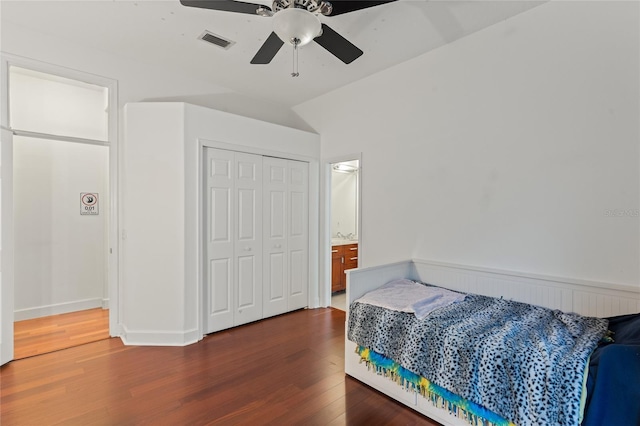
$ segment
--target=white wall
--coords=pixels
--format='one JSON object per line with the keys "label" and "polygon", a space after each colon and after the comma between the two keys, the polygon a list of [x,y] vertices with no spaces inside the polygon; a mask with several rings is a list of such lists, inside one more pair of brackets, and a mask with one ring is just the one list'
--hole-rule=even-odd
{"label": "white wall", "polygon": [[367,169],[362,178],[362,233],[367,245],[366,266],[412,257],[638,286],[640,257],[639,196],[639,11],[637,2],[550,2],[444,47],[294,108],[322,135],[322,158],[329,158],[360,151]]}
{"label": "white wall", "polygon": [[[125,332],[124,339],[128,344],[153,344],[176,345],[191,343],[201,338],[200,317],[202,305],[201,294],[201,223],[202,163],[201,152],[203,144],[213,144],[217,147],[286,157],[310,160],[310,198],[313,203],[310,209],[316,216],[310,217],[310,239],[317,246],[318,177],[319,137],[314,134],[184,103],[133,103],[126,106],[126,153],[124,159],[124,174],[128,177],[124,200],[123,231],[126,235],[123,245],[122,321]],[[317,264],[311,275],[317,294]]]}
{"label": "white wall", "polygon": [[[106,294],[107,274],[106,256],[107,244],[107,220],[109,202],[108,179],[108,147],[19,137],[14,137],[14,229],[15,283],[14,298],[15,320],[20,320],[102,306]],[[80,215],[80,192],[95,192],[99,194],[99,215]]]}
{"label": "white wall", "polygon": [[60,39],[47,34],[38,33],[30,29],[26,29],[8,21],[12,17],[4,15],[0,31],[0,51],[7,53],[110,78],[118,81],[119,107],[122,108],[126,103],[146,100],[161,101],[182,101],[230,112],[295,128],[309,130],[309,126],[288,108],[258,99],[247,98],[219,85],[187,77],[183,74],[154,66],[147,65],[142,61],[114,55],[108,53],[85,48],[79,40]]}
{"label": "white wall", "polygon": [[154,109],[152,114],[136,114],[134,105],[128,108],[125,122],[127,151],[124,160],[124,173],[127,177],[123,201],[122,281],[121,285],[122,323],[128,335],[154,330],[161,330],[165,333],[182,333],[184,322],[184,116],[182,104],[168,104],[164,107]]}
{"label": "white wall", "polygon": [[30,70],[18,67],[11,66],[9,80],[10,93],[9,97],[10,123],[12,129],[24,130],[46,134],[66,136],[109,142],[108,127],[109,118],[108,109],[109,101],[108,88]]}
{"label": "white wall", "polygon": [[357,236],[357,172],[349,173],[344,173],[332,171],[331,182],[331,235],[334,236],[339,232],[345,236],[351,233]]}

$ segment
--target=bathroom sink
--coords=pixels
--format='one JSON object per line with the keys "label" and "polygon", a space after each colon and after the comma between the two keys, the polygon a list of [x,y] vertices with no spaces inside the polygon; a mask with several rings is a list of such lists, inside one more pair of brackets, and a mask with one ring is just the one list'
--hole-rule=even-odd
{"label": "bathroom sink", "polygon": [[353,244],[358,243],[358,240],[356,239],[335,238],[334,238],[332,238],[331,241],[331,245],[338,245]]}

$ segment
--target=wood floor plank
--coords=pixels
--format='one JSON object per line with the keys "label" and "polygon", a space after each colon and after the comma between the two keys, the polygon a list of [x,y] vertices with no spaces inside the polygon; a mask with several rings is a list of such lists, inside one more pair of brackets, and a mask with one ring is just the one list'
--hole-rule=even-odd
{"label": "wood floor plank", "polygon": [[87,343],[109,338],[109,317],[108,310],[98,308],[87,310],[14,322],[14,359],[21,359],[33,356],[52,352]]}
{"label": "wood floor plank", "polygon": [[0,422],[3,426],[63,424],[68,425],[236,425],[240,424],[269,425],[315,425],[410,424],[436,426],[431,421],[344,374],[344,312],[332,308],[298,311],[207,336],[203,341],[184,347],[144,347],[124,346],[119,339],[109,339],[12,362],[0,368]]}

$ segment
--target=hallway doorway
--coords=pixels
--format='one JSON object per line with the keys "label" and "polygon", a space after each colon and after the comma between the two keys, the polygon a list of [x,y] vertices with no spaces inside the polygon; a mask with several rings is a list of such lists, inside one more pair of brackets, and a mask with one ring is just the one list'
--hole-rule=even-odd
{"label": "hallway doorway", "polygon": [[[2,234],[10,233],[13,240],[2,249],[3,265],[6,257],[12,270],[3,271],[1,284],[3,297],[2,319],[3,325],[10,322],[12,326],[2,328],[2,364],[13,358],[15,349],[23,350],[25,343],[33,345],[30,354],[42,353],[43,342],[68,336],[65,347],[110,336],[110,320],[118,311],[109,310],[110,290],[117,287],[117,259],[117,234],[112,232],[117,224],[116,210],[111,208],[114,180],[112,163],[117,157],[112,143],[115,139],[115,81],[20,58],[2,57],[3,78],[9,93],[1,99],[8,114],[2,115],[2,127],[10,132],[9,142],[11,155],[2,156],[2,169],[12,170],[12,195],[2,200],[12,214],[8,221],[2,223]],[[88,313],[99,314],[97,319],[87,320]],[[52,351],[61,347],[56,343]]]}
{"label": "hallway doorway", "polygon": [[[87,339],[94,340],[96,335],[108,337],[108,222],[105,212],[109,211],[109,167],[108,147],[48,139],[14,136],[14,143],[14,322],[14,348],[16,360],[27,344],[29,354],[43,353],[46,347],[52,350],[86,343]],[[105,312],[94,313],[95,319],[89,319],[94,309]],[[103,323],[102,318],[106,319],[106,328]]]}

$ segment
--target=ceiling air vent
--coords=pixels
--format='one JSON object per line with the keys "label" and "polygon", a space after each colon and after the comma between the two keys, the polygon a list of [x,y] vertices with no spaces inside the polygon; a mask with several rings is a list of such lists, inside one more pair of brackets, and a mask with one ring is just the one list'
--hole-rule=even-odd
{"label": "ceiling air vent", "polygon": [[202,40],[217,46],[224,49],[229,49],[235,42],[226,39],[222,37],[206,31],[199,37]]}

